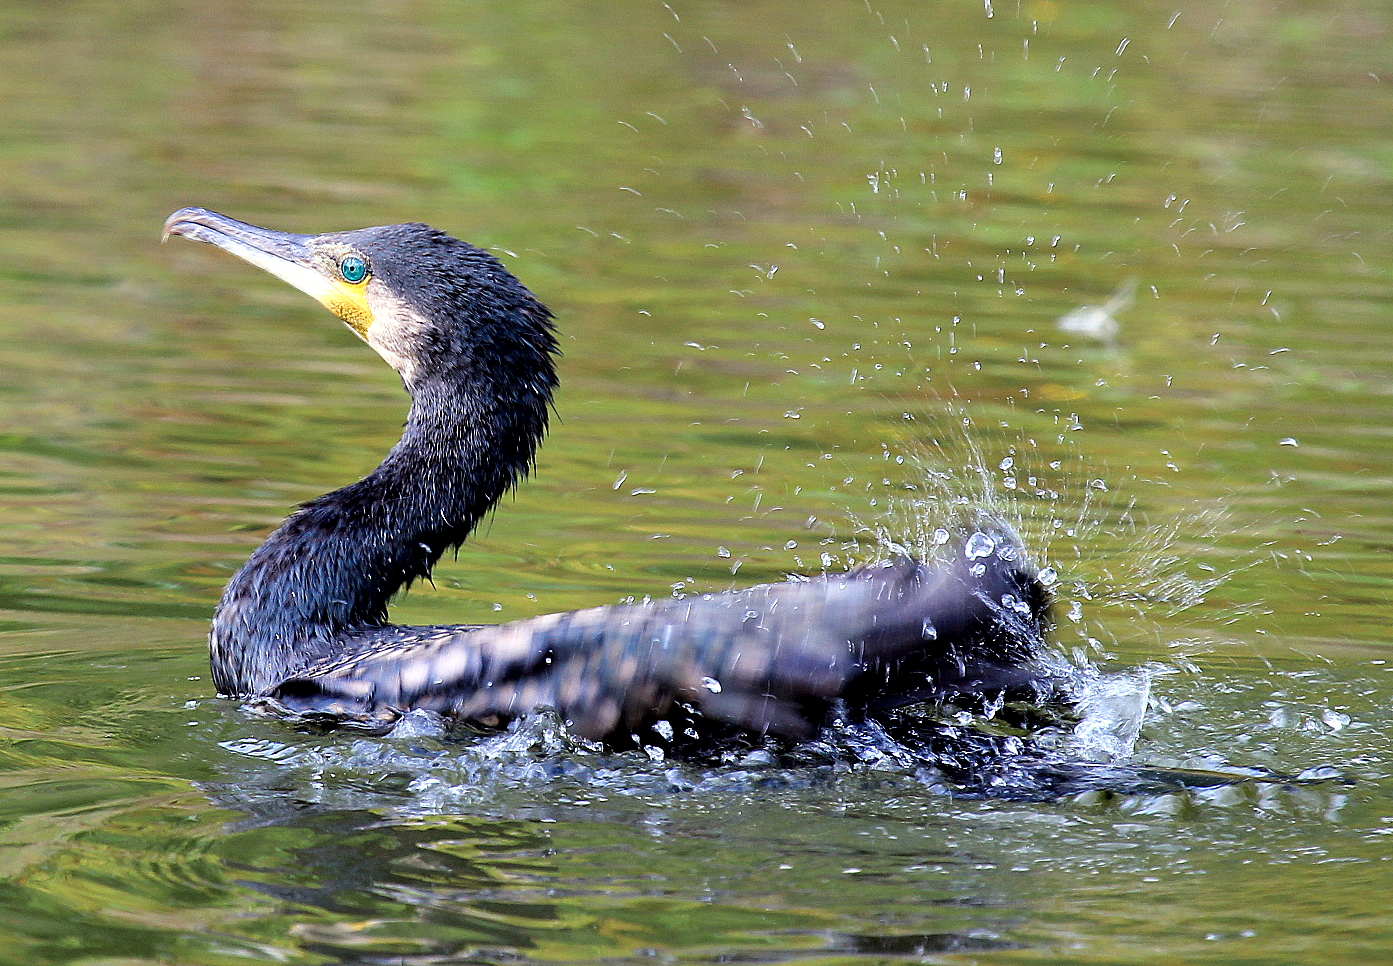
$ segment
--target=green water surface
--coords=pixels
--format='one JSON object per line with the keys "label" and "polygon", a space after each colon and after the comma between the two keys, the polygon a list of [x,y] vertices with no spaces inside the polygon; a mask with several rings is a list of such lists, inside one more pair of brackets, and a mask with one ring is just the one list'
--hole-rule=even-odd
{"label": "green water surface", "polygon": [[[1211,3],[1032,0],[694,0],[228,3],[74,2],[0,4],[0,890],[0,963],[478,963],[1375,963],[1393,950],[1393,756],[1382,733],[1393,710],[1393,511],[1393,7],[1376,1]],[[765,774],[755,765],[708,770],[578,752],[474,754],[431,736],[302,735],[211,697],[203,634],[223,582],[291,505],[365,474],[393,442],[406,408],[397,377],[326,312],[280,283],[201,245],[157,243],[163,218],[189,203],[306,233],[420,219],[493,250],[556,312],[564,351],[555,425],[533,478],[395,616],[409,622],[492,621],[671,592],[717,590],[865,559],[883,542],[929,540],[941,503],[959,495],[1018,521],[1039,563],[1059,572],[1058,651],[1108,671],[1149,667],[1152,697],[1135,758],[1166,767],[1335,768],[1343,779],[1033,803],[959,799],[911,772],[867,766]],[[1060,331],[1057,319],[1131,286],[1115,340]]]}

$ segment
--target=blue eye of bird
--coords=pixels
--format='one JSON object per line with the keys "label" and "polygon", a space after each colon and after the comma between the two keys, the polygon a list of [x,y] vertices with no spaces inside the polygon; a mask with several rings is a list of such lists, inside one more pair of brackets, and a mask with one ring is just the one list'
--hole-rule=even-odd
{"label": "blue eye of bird", "polygon": [[357,283],[363,281],[368,276],[368,265],[364,259],[355,255],[350,255],[343,258],[339,265],[339,271],[344,280],[351,283]]}

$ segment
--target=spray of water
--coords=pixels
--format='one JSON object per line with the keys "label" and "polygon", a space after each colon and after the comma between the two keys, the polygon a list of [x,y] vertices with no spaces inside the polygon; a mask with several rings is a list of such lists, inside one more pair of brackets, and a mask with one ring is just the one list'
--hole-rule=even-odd
{"label": "spray of water", "polygon": [[[1144,521],[1127,489],[1138,482],[1094,470],[1069,446],[1066,434],[1048,441],[1065,456],[1052,460],[1027,432],[1013,433],[998,424],[984,433],[965,409],[950,405],[941,416],[915,416],[914,425],[931,429],[902,446],[904,453],[889,462],[904,469],[895,480],[884,480],[869,514],[848,513],[853,528],[838,564],[849,565],[903,552],[929,559],[971,549],[984,533],[1005,527],[1019,535],[1023,553],[1055,598],[1055,655],[1074,685],[1077,721],[1060,743],[1062,751],[1084,760],[1116,762],[1130,757],[1152,701],[1152,681],[1158,676],[1190,669],[1188,655],[1212,644],[1199,629],[1221,625],[1233,615],[1205,605],[1213,592],[1233,574],[1259,562],[1255,558],[1232,567],[1206,563],[1204,550],[1233,530],[1227,511],[1220,505],[1198,507],[1157,522]],[[1169,662],[1108,671],[1110,645],[1160,636],[1171,649]],[[1193,632],[1177,638],[1168,633],[1177,622]]]}
{"label": "spray of water", "polygon": [[[1004,525],[1017,534],[1041,581],[1055,593],[1059,641],[1079,664],[1106,657],[1104,641],[1149,632],[1146,625],[1193,615],[1209,623],[1220,623],[1233,615],[1196,612],[1216,589],[1236,573],[1258,564],[1258,558],[1223,565],[1206,562],[1204,549],[1234,529],[1223,504],[1203,505],[1156,521],[1144,519],[1128,489],[1138,481],[1091,469],[1077,451],[1051,460],[1025,431],[1014,435],[999,426],[985,433],[961,407],[949,406],[942,416],[916,416],[915,425],[929,425],[929,431],[904,443],[898,478],[882,480],[870,513],[848,509],[851,532],[836,563],[848,566],[902,552],[930,559],[954,552],[991,524]],[[1067,450],[1067,436],[1057,440]]]}

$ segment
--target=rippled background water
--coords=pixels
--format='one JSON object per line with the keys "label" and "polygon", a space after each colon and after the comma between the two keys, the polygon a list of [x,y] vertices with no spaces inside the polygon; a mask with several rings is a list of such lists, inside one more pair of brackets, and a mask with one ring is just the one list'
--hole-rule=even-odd
{"label": "rippled background water", "polygon": [[[1390,714],[1390,261],[1393,257],[1393,10],[1374,2],[801,2],[180,3],[76,1],[0,8],[0,781],[0,960],[18,963],[781,961],[1366,963],[1388,956],[1392,761],[1382,730]],[[470,749],[430,736],[297,735],[210,697],[202,634],[222,582],[290,505],[365,473],[392,442],[405,408],[396,377],[323,311],[275,281],[201,246],[156,244],[164,215],[188,203],[299,232],[421,219],[494,249],[559,315],[565,350],[558,421],[533,479],[397,616],[416,622],[494,620],[685,589],[717,589],[837,566],[934,524],[924,497],[970,493],[1020,521],[1038,558],[1061,573],[1060,652],[1110,671],[1149,666],[1152,698],[1135,759],[1164,767],[1336,768],[1348,780],[1027,803],[965,800],[896,767],[674,769],[664,763],[497,745]],[[1135,282],[1111,343],[1060,331],[1056,320]]]}

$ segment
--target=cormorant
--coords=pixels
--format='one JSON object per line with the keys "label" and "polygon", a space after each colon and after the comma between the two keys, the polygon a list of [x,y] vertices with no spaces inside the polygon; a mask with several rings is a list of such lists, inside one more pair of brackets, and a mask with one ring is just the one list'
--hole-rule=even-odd
{"label": "cormorant", "polygon": [[227,586],[212,622],[209,651],[217,692],[312,717],[385,726],[410,709],[430,709],[469,727],[496,728],[539,707],[555,708],[572,733],[616,747],[737,736],[799,740],[816,734],[835,712],[866,716],[914,702],[1029,693],[1049,676],[1038,663],[1049,600],[1012,533],[1003,526],[977,533],[948,561],[929,564],[903,556],[846,573],[677,599],[607,606],[489,626],[402,626],[389,623],[386,610],[394,593],[428,573],[531,468],[557,384],[552,314],[491,254],[423,224],[403,224],[311,236],[259,228],[202,208],[184,208],[168,218],[163,232],[216,245],[304,291],[331,310],[398,371],[412,402],[401,439],[368,477],[303,504],[256,550]]}

